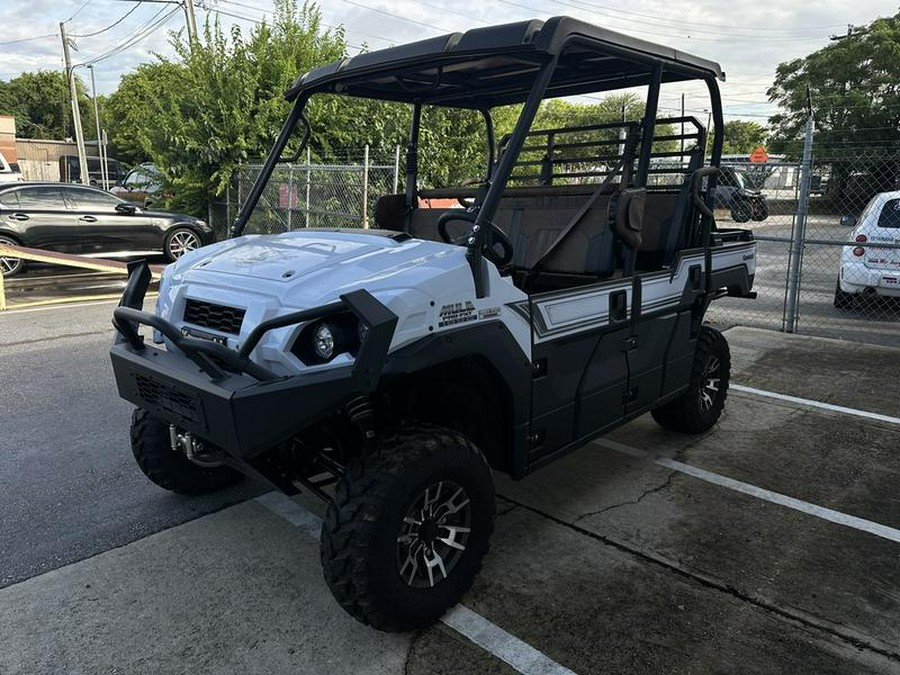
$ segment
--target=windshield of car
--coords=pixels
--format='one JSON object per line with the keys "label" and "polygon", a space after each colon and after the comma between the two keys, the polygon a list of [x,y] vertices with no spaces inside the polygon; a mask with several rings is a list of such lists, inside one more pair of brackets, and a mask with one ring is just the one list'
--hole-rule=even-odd
{"label": "windshield of car", "polygon": [[877,226],[880,228],[893,229],[900,229],[900,199],[891,199],[884,204],[880,213]]}

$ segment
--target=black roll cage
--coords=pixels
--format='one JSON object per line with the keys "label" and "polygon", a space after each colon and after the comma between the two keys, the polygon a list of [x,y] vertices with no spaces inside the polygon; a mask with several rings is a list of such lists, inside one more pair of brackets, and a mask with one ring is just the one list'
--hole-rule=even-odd
{"label": "black roll cage", "polygon": [[[449,54],[456,44],[464,42],[470,33],[436,38],[406,46],[410,50],[438,47],[437,52],[408,56],[394,64],[389,57],[397,48],[385,49],[380,64],[377,51],[304,74],[287,94],[294,104],[232,228],[231,235],[240,237],[277,163],[288,160],[281,158],[298,122],[303,122],[305,133],[295,157],[299,155],[312,133],[304,114],[305,106],[315,93],[325,93],[363,96],[348,89],[370,77],[392,75],[398,87],[394,95],[390,92],[379,94],[380,99],[412,103],[413,114],[407,151],[405,197],[407,210],[417,207],[418,144],[423,104],[471,108],[479,111],[485,119],[489,149],[485,183],[477,192],[470,210],[476,213],[467,241],[466,257],[472,271],[477,297],[485,297],[487,276],[482,251],[492,244],[491,222],[541,103],[545,98],[562,55],[571,49],[588,49],[590,54],[625,61],[631,65],[632,73],[623,76],[617,87],[607,86],[616,78],[604,80],[604,92],[646,84],[648,92],[644,115],[641,121],[641,147],[634,187],[647,187],[661,85],[667,81],[703,80],[708,86],[714,132],[710,155],[710,167],[718,167],[722,154],[724,121],[717,79],[725,79],[716,64],[596,28],[603,40],[585,36],[584,24],[565,17],[557,17],[544,24],[529,21],[523,42],[546,43],[542,52],[536,49],[516,57],[537,65],[514,131],[504,139],[505,147],[495,164],[495,140],[490,105],[454,105],[454,99],[439,91]],[[707,182],[705,209],[699,209],[702,217],[701,242],[708,256],[713,224],[712,203],[716,179],[715,171],[702,170]],[[411,83],[406,72],[414,63],[421,67],[433,65],[435,74],[430,81]],[[553,89],[552,96],[590,92],[568,80]],[[486,49],[472,52],[472,62],[492,54]],[[367,62],[354,70],[347,65],[364,56]],[[560,36],[556,34],[571,23],[580,28]],[[525,24],[509,24],[492,29],[509,31]],[[511,48],[494,48],[499,55],[510,54]],[[542,28],[555,30],[545,41]],[[699,182],[689,175],[687,179],[699,191]],[[499,95],[512,96],[511,89],[501,90]],[[457,65],[465,62],[455,55]]]}

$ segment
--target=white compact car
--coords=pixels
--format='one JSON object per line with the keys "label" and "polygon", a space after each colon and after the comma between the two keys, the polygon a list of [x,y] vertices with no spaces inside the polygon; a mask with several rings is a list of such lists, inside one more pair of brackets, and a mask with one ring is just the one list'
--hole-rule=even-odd
{"label": "white compact car", "polygon": [[849,238],[852,244],[842,248],[839,276],[834,297],[834,306],[840,308],[849,307],[855,298],[863,294],[900,297],[900,226],[900,191],[878,193],[866,206],[858,220],[849,222],[854,228]]}

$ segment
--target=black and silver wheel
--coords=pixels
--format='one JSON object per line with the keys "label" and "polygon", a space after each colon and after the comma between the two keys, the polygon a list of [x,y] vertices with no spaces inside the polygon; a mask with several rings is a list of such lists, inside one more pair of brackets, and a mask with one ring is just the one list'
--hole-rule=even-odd
{"label": "black and silver wheel", "polygon": [[169,431],[169,425],[143,409],[137,408],[133,413],[131,429],[131,442],[133,454],[142,472],[155,484],[167,490],[181,494],[197,495],[209,493],[231,486],[242,480],[242,474],[228,466],[215,466],[192,462],[182,453],[173,449]]}
{"label": "black and silver wheel", "polygon": [[727,342],[720,332],[707,326],[702,326],[698,339],[688,389],[679,397],[653,410],[651,414],[660,425],[667,429],[684,433],[701,433],[709,430],[718,421],[725,404],[730,376],[730,352]]}
{"label": "black and silver wheel", "polygon": [[852,307],[855,298],[854,294],[849,293],[842,291],[839,279],[836,284],[833,302],[834,307],[840,309],[848,309]]}
{"label": "black and silver wheel", "polygon": [[175,228],[167,234],[165,241],[165,256],[169,262],[173,262],[183,255],[200,247],[202,243],[198,234],[194,231],[188,228]]}
{"label": "black and silver wheel", "polygon": [[751,218],[753,214],[753,211],[750,203],[744,200],[738,200],[731,206],[731,214],[732,218],[735,222],[742,223],[748,222]]}
{"label": "black and silver wheel", "polygon": [[[0,271],[4,277],[10,277],[19,273],[25,268],[25,262],[23,259],[10,257],[0,257]],[[0,244],[5,244],[14,246],[18,246],[20,243],[6,236],[0,236]]]}
{"label": "black and silver wheel", "polygon": [[321,554],[324,576],[335,598],[350,615],[366,624],[385,631],[406,631],[432,624],[469,589],[487,551],[493,525],[494,495],[491,471],[480,451],[461,434],[441,427],[421,426],[404,430],[386,442],[377,452],[354,463],[339,483],[322,527]]}

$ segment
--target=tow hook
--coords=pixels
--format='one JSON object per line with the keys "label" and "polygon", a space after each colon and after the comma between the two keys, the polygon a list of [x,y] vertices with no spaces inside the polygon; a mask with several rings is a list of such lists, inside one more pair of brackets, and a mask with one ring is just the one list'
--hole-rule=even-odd
{"label": "tow hook", "polygon": [[169,435],[171,450],[177,453],[183,453],[189,461],[203,467],[208,467],[210,468],[222,466],[223,462],[210,458],[208,452],[205,456],[203,450],[204,450],[203,443],[188,432],[179,430],[175,425],[169,424]]}

